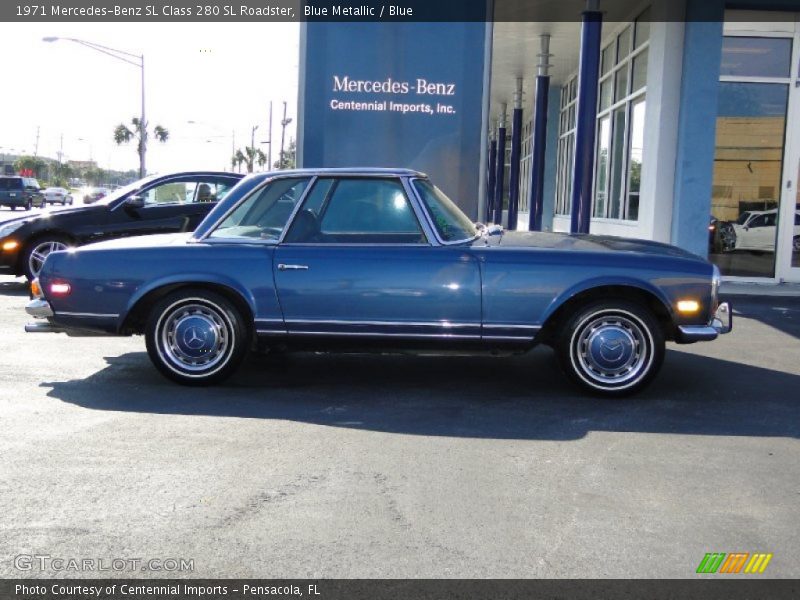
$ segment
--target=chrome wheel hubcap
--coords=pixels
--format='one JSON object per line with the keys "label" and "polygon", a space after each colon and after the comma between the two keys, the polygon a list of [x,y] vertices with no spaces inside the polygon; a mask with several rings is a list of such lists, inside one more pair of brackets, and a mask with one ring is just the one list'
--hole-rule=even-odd
{"label": "chrome wheel hubcap", "polygon": [[64,250],[68,248],[66,244],[56,241],[46,241],[35,246],[29,257],[29,269],[34,276],[38,276],[47,257],[51,252]]}
{"label": "chrome wheel hubcap", "polygon": [[583,375],[598,387],[611,388],[621,387],[641,377],[652,360],[652,349],[643,326],[637,320],[618,313],[590,317],[578,331],[573,347],[573,354]]}
{"label": "chrome wheel hubcap", "polygon": [[230,327],[223,312],[204,304],[196,303],[186,303],[168,312],[162,320],[160,331],[160,351],[165,360],[185,371],[198,372],[211,370],[225,360],[232,345]]}

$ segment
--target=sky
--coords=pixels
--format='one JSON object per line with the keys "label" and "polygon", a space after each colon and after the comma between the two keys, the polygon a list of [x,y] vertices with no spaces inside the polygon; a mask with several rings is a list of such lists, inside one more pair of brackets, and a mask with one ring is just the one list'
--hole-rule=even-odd
{"label": "sky", "polygon": [[[259,125],[254,138],[257,146],[269,139],[269,102],[273,102],[273,162],[278,158],[284,101],[288,102],[287,116],[293,120],[286,130],[286,144],[295,134],[297,97],[299,24],[295,23],[29,23],[1,25],[0,52],[5,65],[0,124],[0,153],[33,154],[39,130],[38,155],[56,158],[63,141],[64,160],[96,160],[101,167],[122,170],[139,169],[135,144],[117,146],[113,141],[114,126],[140,114],[140,69],[70,41],[44,42],[42,37],[52,36],[76,38],[145,56],[146,118],[152,127],[159,124],[167,128],[171,136],[165,144],[149,141],[147,157],[148,174],[190,169],[229,169],[233,137],[237,149],[250,144],[252,126]],[[18,87],[10,85],[12,74],[17,74]],[[269,145],[259,145],[266,154]]]}

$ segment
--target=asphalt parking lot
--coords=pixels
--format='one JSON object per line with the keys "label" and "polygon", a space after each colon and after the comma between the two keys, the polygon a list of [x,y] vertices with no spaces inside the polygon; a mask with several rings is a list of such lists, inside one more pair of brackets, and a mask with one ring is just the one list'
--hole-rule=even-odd
{"label": "asphalt parking lot", "polygon": [[[799,577],[800,538],[800,298],[735,298],[735,331],[714,343],[670,348],[662,374],[652,387],[636,398],[610,402],[583,397],[563,381],[547,348],[516,358],[296,355],[284,359],[253,357],[227,386],[191,390],[167,382],[149,365],[142,338],[104,339],[23,333],[27,292],[20,279],[0,278],[0,577],[107,576],[114,573],[17,570],[14,558],[25,553],[67,558],[181,558],[194,560],[194,571],[168,575],[205,577],[691,577],[706,552],[771,552],[774,556],[764,576]],[[125,576],[160,575],[152,572],[121,572]]]}

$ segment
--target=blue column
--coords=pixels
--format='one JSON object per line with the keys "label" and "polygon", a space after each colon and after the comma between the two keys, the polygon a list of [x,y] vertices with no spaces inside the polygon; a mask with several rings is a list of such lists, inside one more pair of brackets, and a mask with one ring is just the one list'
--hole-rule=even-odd
{"label": "blue column", "polygon": [[509,197],[508,220],[507,228],[515,231],[517,227],[519,202],[519,184],[520,162],[522,131],[522,119],[523,115],[522,104],[522,78],[517,78],[516,87],[514,108],[512,112],[512,129],[509,178]]}
{"label": "blue column", "polygon": [[502,225],[503,201],[505,173],[506,122],[506,107],[503,105],[501,118],[499,124],[497,146],[496,169],[495,182],[494,207],[494,215],[493,222]]}
{"label": "blue column", "polygon": [[484,222],[488,224],[491,220],[493,215],[493,201],[495,185],[497,146],[497,142],[495,139],[491,139],[489,147],[487,169],[488,167],[487,181],[486,208]]}
{"label": "blue column", "polygon": [[550,77],[539,75],[536,79],[536,86],[534,110],[532,140],[532,159],[529,190],[529,231],[541,231],[544,202],[544,182],[545,160],[547,141],[547,120]]}
{"label": "blue column", "polygon": [[544,182],[544,202],[542,216],[542,230],[552,230],[555,205],[558,162],[557,152],[559,137],[560,102],[561,88],[550,86],[547,122],[552,124],[547,131],[547,146],[550,150],[545,153]]}
{"label": "blue column", "polygon": [[571,208],[571,233],[589,233],[591,214],[595,140],[602,27],[602,12],[594,11],[584,11],[582,26],[577,101],[576,131],[573,173],[573,186]]}
{"label": "blue column", "polygon": [[682,77],[680,96],[680,111],[677,126],[677,145],[671,239],[671,243],[704,257],[708,254],[708,226],[711,210],[720,70],[725,2],[721,0],[690,0],[687,5],[683,52]]}

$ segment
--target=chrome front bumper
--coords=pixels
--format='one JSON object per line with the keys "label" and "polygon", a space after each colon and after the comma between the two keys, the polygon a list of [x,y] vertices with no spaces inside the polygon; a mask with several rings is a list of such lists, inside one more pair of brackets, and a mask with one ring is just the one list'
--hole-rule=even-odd
{"label": "chrome front bumper", "polygon": [[691,343],[701,341],[711,341],[715,339],[720,335],[729,333],[732,329],[733,325],[732,318],[732,309],[729,303],[723,302],[719,306],[709,324],[696,326],[678,326],[678,337],[677,341],[680,343]]}

